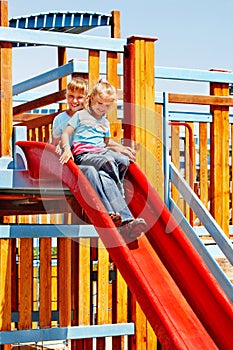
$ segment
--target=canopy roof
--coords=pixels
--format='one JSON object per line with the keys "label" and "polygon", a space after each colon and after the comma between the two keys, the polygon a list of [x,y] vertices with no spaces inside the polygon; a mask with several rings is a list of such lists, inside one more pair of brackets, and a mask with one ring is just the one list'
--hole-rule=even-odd
{"label": "canopy roof", "polygon": [[[30,15],[11,18],[9,21],[9,27],[15,28],[40,30],[66,33],[79,34],[89,30],[97,27],[110,26],[112,14],[104,14],[95,12],[91,12],[59,11],[52,11],[35,14]],[[17,46],[23,46],[21,45],[16,45]]]}

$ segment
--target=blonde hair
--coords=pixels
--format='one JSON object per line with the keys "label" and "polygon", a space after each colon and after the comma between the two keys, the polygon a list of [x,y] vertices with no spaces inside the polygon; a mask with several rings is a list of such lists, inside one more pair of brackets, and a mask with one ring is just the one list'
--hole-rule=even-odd
{"label": "blonde hair", "polygon": [[90,95],[91,98],[99,97],[101,99],[107,99],[115,101],[117,97],[116,88],[107,81],[102,79],[100,79],[94,86]]}
{"label": "blonde hair", "polygon": [[80,77],[76,77],[78,78],[73,78],[67,85],[66,91],[76,92],[77,90],[82,94],[86,96],[87,96],[88,92],[88,84],[86,80]]}

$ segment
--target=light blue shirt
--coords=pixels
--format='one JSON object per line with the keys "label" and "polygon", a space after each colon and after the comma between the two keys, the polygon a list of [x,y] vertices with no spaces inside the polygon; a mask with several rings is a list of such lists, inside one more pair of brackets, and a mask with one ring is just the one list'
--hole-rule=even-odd
{"label": "light blue shirt", "polygon": [[[63,111],[56,116],[53,121],[52,132],[53,137],[56,138],[60,138],[69,121],[72,117],[68,115],[69,114],[65,111]],[[73,133],[70,137],[70,145],[72,144],[74,135]]]}
{"label": "light blue shirt", "polygon": [[105,115],[98,119],[94,117],[86,110],[81,110],[83,111],[76,112],[73,117],[69,119],[68,124],[69,125],[74,128],[74,135],[73,142],[84,144],[89,144],[95,146],[101,147],[105,147],[104,137],[109,138],[110,136],[110,126],[108,121]]}

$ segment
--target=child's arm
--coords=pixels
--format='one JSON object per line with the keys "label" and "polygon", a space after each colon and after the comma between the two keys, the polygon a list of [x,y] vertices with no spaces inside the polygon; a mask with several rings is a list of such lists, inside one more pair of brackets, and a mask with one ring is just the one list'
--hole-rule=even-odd
{"label": "child's arm", "polygon": [[60,158],[59,159],[61,164],[67,163],[70,158],[74,159],[73,158],[73,155],[70,148],[70,142],[69,144],[70,137],[74,131],[74,128],[69,125],[68,125],[63,132],[61,136],[61,147],[63,150],[63,152]]}
{"label": "child's arm", "polygon": [[136,158],[136,152],[133,148],[125,146],[111,139],[109,139],[109,140],[106,147],[114,151],[125,155],[128,156],[131,162],[135,162]]}

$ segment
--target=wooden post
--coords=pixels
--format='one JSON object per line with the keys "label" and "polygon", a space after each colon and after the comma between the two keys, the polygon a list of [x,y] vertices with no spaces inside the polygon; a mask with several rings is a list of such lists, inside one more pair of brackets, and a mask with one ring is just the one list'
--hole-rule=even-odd
{"label": "wooden post", "polygon": [[[114,38],[119,38],[121,37],[120,26],[120,11],[115,10],[111,12],[112,17],[111,18],[111,37]],[[121,87],[121,81],[120,77],[117,76],[117,81],[116,88],[120,89]],[[121,54],[117,54],[117,63],[120,63],[121,61]]]}
{"label": "wooden post", "polygon": [[[135,119],[130,122],[135,128],[135,138],[137,150],[137,156],[136,160],[140,167],[146,174],[154,186],[158,185],[154,175],[157,173],[156,165],[157,167],[156,154],[157,132],[158,126],[156,122],[155,104],[154,65],[154,42],[158,39],[154,38],[136,37],[135,36],[128,39],[128,55],[131,51],[131,56],[127,63],[130,65],[134,65],[133,81],[129,81],[129,77],[124,73],[124,81],[127,85],[128,97],[124,96],[124,102],[127,98],[127,103],[133,104],[134,111],[133,115]],[[131,43],[134,47],[134,50],[130,49]],[[129,101],[130,96],[134,98],[134,100]],[[130,67],[126,69],[130,72]],[[131,89],[135,92],[130,93]]]}
{"label": "wooden post", "polygon": [[[0,45],[0,156],[12,156],[11,143],[13,118],[12,113],[12,43],[1,42]],[[8,26],[8,0],[0,0],[0,26]]]}
{"label": "wooden post", "polygon": [[[223,106],[211,106],[210,110],[213,116],[213,120],[210,126],[210,209],[211,213],[227,235],[229,235],[229,202],[230,198],[229,183],[229,107]],[[210,95],[223,96],[229,96],[229,84],[214,83],[210,83]]]}
{"label": "wooden post", "polygon": [[[62,65],[66,64],[67,59],[67,55],[66,48],[62,47],[58,47],[58,66],[62,66]],[[64,89],[66,89],[67,83],[67,78],[66,76],[59,79],[59,89],[60,91]],[[67,104],[65,103],[61,103],[60,106],[59,111],[65,110],[67,108]]]}
{"label": "wooden post", "polygon": [[[1,42],[0,45],[0,156],[11,156],[12,151],[11,151],[12,123],[13,116],[12,115],[12,44]],[[0,331],[7,331],[11,330],[11,260],[12,256],[11,243],[11,239],[1,239],[0,242]],[[0,0],[0,26],[8,26],[8,0]],[[2,345],[0,348],[5,350],[10,349],[11,345]]]}

